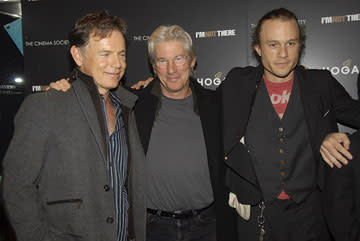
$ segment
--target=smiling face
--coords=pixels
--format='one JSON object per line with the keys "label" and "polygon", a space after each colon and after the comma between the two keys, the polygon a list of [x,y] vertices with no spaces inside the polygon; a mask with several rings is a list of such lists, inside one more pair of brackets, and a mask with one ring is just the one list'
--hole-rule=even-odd
{"label": "smiling face", "polygon": [[299,34],[300,34],[298,25],[294,19],[287,20],[277,19],[270,19],[263,22],[260,33],[260,44],[254,46],[255,50],[261,58],[261,61],[264,67],[264,73],[267,80],[274,82],[286,82],[294,77],[294,70],[299,60],[300,49]]}
{"label": "smiling face", "polygon": [[107,94],[112,89],[116,88],[118,85],[125,72],[126,66],[126,46],[124,36],[118,31],[114,31],[106,37],[102,39],[96,36],[91,35],[87,45],[81,49],[75,46],[71,47],[71,53],[76,63],[82,72],[92,77],[96,86],[97,86],[100,94]]}
{"label": "smiling face", "polygon": [[155,45],[155,62],[153,65],[154,71],[157,75],[160,80],[162,93],[164,96],[175,99],[181,99],[187,97],[190,93],[189,85],[189,81],[191,70],[195,64],[195,58],[191,59],[187,54],[184,48],[184,44],[179,41],[174,40],[170,41],[166,41],[160,42]]}

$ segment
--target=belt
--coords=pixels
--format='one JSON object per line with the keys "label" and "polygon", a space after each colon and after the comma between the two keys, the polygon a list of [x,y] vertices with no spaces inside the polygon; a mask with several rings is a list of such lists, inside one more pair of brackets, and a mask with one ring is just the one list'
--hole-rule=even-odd
{"label": "belt", "polygon": [[203,208],[199,209],[194,209],[178,211],[171,212],[167,211],[158,210],[147,208],[147,213],[151,214],[165,217],[169,217],[177,219],[189,218],[195,216],[208,209],[211,207],[213,203],[211,203],[211,204]]}

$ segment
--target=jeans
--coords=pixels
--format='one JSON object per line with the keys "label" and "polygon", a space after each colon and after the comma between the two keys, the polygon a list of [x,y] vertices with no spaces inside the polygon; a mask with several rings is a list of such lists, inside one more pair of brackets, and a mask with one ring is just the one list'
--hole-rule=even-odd
{"label": "jeans", "polygon": [[216,241],[216,228],[215,211],[213,206],[205,210],[199,214],[188,218],[184,218],[178,219],[169,217],[165,217],[154,214],[148,214],[147,221],[147,227],[146,240],[149,241]]}

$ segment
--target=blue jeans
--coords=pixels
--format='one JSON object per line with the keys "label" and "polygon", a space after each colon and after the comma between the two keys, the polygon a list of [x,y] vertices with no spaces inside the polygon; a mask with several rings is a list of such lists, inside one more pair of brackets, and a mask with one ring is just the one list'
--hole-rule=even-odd
{"label": "blue jeans", "polygon": [[210,207],[199,214],[191,217],[187,218],[178,219],[169,217],[165,217],[154,214],[148,214],[147,221],[147,227],[146,240],[149,241],[216,241],[216,227],[215,212],[214,207]]}

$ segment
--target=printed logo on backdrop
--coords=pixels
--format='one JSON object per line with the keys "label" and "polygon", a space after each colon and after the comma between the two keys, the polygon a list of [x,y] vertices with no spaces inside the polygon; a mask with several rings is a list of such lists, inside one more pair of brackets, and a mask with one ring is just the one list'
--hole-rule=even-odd
{"label": "printed logo on backdrop", "polygon": [[40,92],[45,91],[50,87],[47,85],[32,85],[31,89],[33,93],[36,92]]}
{"label": "printed logo on backdrop", "polygon": [[351,75],[355,74],[357,75],[359,74],[359,70],[358,65],[354,64],[351,59],[350,59],[343,61],[342,65],[334,66],[326,66],[322,67],[322,69],[326,69],[330,71],[334,76],[341,75]]}
{"label": "printed logo on backdrop", "polygon": [[[303,26],[306,25],[306,19],[298,19],[298,21],[299,25]],[[251,29],[254,29],[255,28],[257,24],[251,23],[250,26]]]}
{"label": "printed logo on backdrop", "polygon": [[135,37],[135,35],[131,38],[135,41],[146,41],[150,38],[149,37],[148,35],[136,35]]}
{"label": "printed logo on backdrop", "polygon": [[22,95],[24,92],[24,87],[19,85],[11,84],[1,84],[0,87],[0,94],[3,95]]}
{"label": "printed logo on backdrop", "polygon": [[327,24],[342,23],[353,22],[360,21],[360,14],[347,14],[349,15],[333,16],[327,16],[321,17],[321,24]]}
{"label": "printed logo on backdrop", "polygon": [[64,40],[59,39],[57,40],[41,40],[25,41],[25,46],[28,47],[43,47],[54,46],[58,46],[69,45],[69,40],[62,39]]}
{"label": "printed logo on backdrop", "polygon": [[207,87],[214,86],[216,87],[220,85],[223,80],[225,79],[225,74],[223,77],[223,72],[217,72],[214,76],[204,77],[199,77],[197,78],[197,82],[203,86],[203,87]]}
{"label": "printed logo on backdrop", "polygon": [[217,30],[207,31],[199,32],[195,32],[195,38],[206,38],[223,37],[232,37],[236,36],[236,29],[229,29],[227,30]]}

